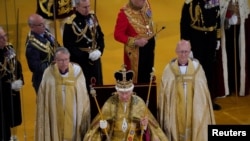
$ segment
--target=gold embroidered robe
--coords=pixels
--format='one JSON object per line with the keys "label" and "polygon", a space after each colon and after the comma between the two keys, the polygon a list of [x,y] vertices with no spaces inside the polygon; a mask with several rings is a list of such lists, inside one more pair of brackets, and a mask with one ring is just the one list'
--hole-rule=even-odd
{"label": "gold embroidered robe", "polygon": [[90,122],[90,108],[89,97],[87,91],[85,82],[85,78],[79,65],[73,64],[69,64],[69,71],[67,74],[63,75],[60,74],[56,64],[52,64],[45,70],[41,84],[38,91],[37,100],[36,127],[35,125],[35,141],[82,141],[83,137],[88,129]]}
{"label": "gold embroidered robe", "polygon": [[[114,95],[107,100],[102,108],[102,115],[103,119],[107,120],[109,125],[107,129],[107,131],[109,135],[111,141],[127,141],[128,137],[132,135],[130,134],[129,134],[131,130],[132,124],[135,126],[134,131],[135,134],[132,141],[138,141],[140,140],[141,130],[140,123],[140,119],[145,116],[145,110],[146,106],[143,100],[139,97],[135,95],[132,95],[131,100],[131,101],[127,103],[127,109],[125,114],[124,111],[124,104],[120,103],[117,94]],[[165,135],[159,126],[158,122],[156,120],[153,116],[149,110],[147,115],[149,120],[148,128],[151,135],[151,141],[168,141],[167,137]],[[105,136],[104,132],[99,128],[100,115],[97,115],[94,120],[93,120],[90,128],[85,136],[84,141],[100,141],[104,140]],[[126,131],[122,131],[124,120],[126,120],[127,126],[127,127]]]}
{"label": "gold embroidered robe", "polygon": [[180,71],[177,60],[171,61],[165,68],[162,77],[160,91],[158,98],[158,120],[162,128],[168,137],[170,141],[207,141],[208,125],[211,124],[215,124],[215,122],[213,110],[209,91],[207,85],[207,81],[202,67],[197,60],[193,60],[189,59],[188,65],[185,74],[181,74]]}

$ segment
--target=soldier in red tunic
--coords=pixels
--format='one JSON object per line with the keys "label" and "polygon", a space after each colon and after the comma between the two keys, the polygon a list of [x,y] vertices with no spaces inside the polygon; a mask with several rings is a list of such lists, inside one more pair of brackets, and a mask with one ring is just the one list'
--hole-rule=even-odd
{"label": "soldier in red tunic", "polygon": [[149,4],[147,0],[130,0],[125,6],[121,8],[117,18],[114,34],[114,38],[118,41],[124,44],[124,64],[126,64],[127,68],[133,70],[135,73],[134,80],[133,78],[134,83],[146,83],[150,82],[150,74],[154,65],[154,58],[155,42],[152,17],[151,9]]}

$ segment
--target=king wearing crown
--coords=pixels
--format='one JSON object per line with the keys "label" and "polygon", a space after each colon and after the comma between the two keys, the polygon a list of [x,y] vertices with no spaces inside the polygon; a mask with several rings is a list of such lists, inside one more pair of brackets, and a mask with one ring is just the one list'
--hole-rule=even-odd
{"label": "king wearing crown", "polygon": [[123,68],[114,74],[116,81],[115,87],[116,91],[104,104],[100,112],[94,119],[89,130],[85,136],[84,141],[102,141],[106,140],[113,141],[150,141],[169,141],[165,135],[161,129],[158,123],[152,114],[148,109],[144,101],[138,96],[133,91],[134,87],[133,80],[134,72],[131,70],[126,70],[124,65]]}

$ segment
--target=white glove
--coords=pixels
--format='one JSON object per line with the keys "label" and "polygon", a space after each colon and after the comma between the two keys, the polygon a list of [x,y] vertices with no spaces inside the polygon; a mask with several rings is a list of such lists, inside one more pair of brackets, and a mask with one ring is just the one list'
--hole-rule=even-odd
{"label": "white glove", "polygon": [[217,42],[216,50],[219,50],[220,48],[220,41],[218,39]]}
{"label": "white glove", "polygon": [[234,13],[229,20],[229,24],[232,25],[236,25],[238,21],[238,18]]}
{"label": "white glove", "polygon": [[105,120],[100,120],[99,125],[100,123],[100,128],[103,129],[107,128],[107,121]]}
{"label": "white glove", "polygon": [[89,53],[89,59],[92,59],[90,60],[95,61],[100,58],[101,54],[101,53],[98,49],[96,50],[95,50]]}
{"label": "white glove", "polygon": [[23,84],[23,81],[19,79],[20,80],[16,80],[11,83],[11,86],[12,90],[18,91],[22,88]]}

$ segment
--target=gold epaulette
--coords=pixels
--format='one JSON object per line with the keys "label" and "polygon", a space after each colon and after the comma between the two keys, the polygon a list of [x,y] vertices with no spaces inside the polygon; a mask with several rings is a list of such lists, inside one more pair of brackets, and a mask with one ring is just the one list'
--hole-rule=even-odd
{"label": "gold epaulette", "polygon": [[49,42],[48,42],[45,44],[41,42],[32,35],[30,35],[29,38],[30,43],[33,45],[35,46],[33,47],[35,47],[41,51],[44,52],[48,53],[48,49],[50,45],[49,46]]}
{"label": "gold epaulette", "polygon": [[68,19],[66,22],[66,24],[72,24],[72,23],[76,16],[76,14],[72,14]]}
{"label": "gold epaulette", "polygon": [[[54,55],[53,47],[51,46],[49,41],[48,40],[46,44],[45,44],[41,42],[32,35],[29,35],[29,39],[28,39],[33,46],[39,50],[48,54],[47,57],[48,60],[51,60],[51,56],[55,56]],[[47,59],[43,60],[44,61]]]}

